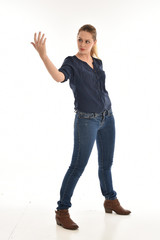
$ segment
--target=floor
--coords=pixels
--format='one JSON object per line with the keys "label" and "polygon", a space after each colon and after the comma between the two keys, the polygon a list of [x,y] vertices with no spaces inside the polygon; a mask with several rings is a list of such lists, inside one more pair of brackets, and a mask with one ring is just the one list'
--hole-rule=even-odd
{"label": "floor", "polygon": [[53,205],[49,203],[38,204],[37,202],[27,201],[21,202],[21,204],[16,203],[11,205],[11,199],[7,201],[3,201],[2,197],[0,197],[0,239],[5,240],[54,240],[52,239],[61,240],[88,240],[92,239],[105,240],[136,240],[148,240],[150,239],[159,240],[160,238],[159,224],[160,220],[160,212],[156,210],[155,206],[151,209],[146,209],[148,207],[138,206],[138,202],[130,203],[132,213],[127,216],[118,215],[114,213],[108,214],[104,212],[103,208],[95,210],[80,209],[78,210],[70,209],[71,218],[79,225],[79,230],[67,230],[55,224],[55,215]]}

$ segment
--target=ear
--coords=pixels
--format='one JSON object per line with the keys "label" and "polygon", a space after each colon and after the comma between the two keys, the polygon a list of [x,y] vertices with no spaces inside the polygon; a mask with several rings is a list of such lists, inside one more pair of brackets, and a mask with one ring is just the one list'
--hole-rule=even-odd
{"label": "ear", "polygon": [[93,46],[97,43],[97,40],[95,40]]}

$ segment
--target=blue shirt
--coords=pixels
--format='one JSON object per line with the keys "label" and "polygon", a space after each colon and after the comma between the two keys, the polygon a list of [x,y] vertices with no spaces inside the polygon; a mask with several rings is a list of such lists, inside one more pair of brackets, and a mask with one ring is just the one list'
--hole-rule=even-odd
{"label": "blue shirt", "polygon": [[93,70],[88,63],[84,61],[79,59],[76,55],[72,55],[74,56],[69,56],[65,58],[62,65],[58,70],[64,73],[65,77],[64,81],[60,82],[63,83],[69,79],[69,85],[73,92],[75,100],[74,103],[74,107],[75,111],[78,110],[82,112],[89,113],[99,113],[105,110],[105,109],[109,110],[111,107],[111,102],[109,97],[108,92],[105,88],[105,79],[106,77],[105,72],[103,69],[103,65],[101,60],[97,58],[92,57],[93,61],[93,68],[94,66]]}

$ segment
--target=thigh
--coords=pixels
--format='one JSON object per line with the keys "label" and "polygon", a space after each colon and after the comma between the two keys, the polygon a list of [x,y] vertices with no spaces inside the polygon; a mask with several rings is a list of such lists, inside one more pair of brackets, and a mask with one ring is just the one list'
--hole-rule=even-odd
{"label": "thigh", "polygon": [[80,118],[78,114],[75,115],[74,128],[74,146],[72,160],[72,165],[76,165],[82,166],[82,167],[86,165],[88,161],[90,155],[95,141],[96,139],[97,130],[97,126],[96,122],[92,119],[88,118]]}
{"label": "thigh", "polygon": [[96,142],[98,151],[98,155],[99,165],[103,167],[106,167],[111,166],[113,159],[115,143],[115,122],[114,115],[112,114],[109,116],[105,116],[104,122],[102,126],[98,131],[97,133]]}

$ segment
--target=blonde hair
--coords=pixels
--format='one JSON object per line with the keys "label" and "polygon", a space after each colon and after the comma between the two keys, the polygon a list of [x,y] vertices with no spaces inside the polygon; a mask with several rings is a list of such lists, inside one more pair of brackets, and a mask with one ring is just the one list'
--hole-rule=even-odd
{"label": "blonde hair", "polygon": [[[95,27],[90,24],[86,24],[82,26],[78,31],[77,37],[80,31],[86,31],[90,33],[91,33],[92,37],[94,41],[97,39],[97,32]],[[92,54],[90,55],[97,58],[101,60],[98,56],[97,43],[92,47],[90,54]]]}

